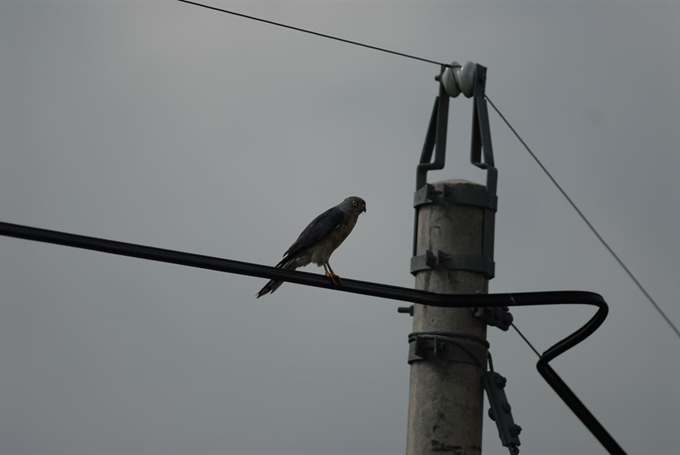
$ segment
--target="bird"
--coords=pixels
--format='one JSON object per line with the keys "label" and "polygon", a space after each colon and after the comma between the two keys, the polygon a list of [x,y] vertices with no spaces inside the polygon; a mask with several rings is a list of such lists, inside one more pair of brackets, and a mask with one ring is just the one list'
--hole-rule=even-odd
{"label": "bird", "polygon": [[[329,278],[334,285],[342,285],[340,277],[335,274],[329,263],[329,259],[333,253],[342,243],[352,231],[360,214],[366,212],[366,203],[362,198],[355,196],[346,198],[339,204],[327,210],[315,218],[302,232],[297,239],[283,255],[283,259],[274,267],[289,270],[294,270],[312,263],[324,268],[325,276]],[[256,294],[256,298],[272,293],[280,287],[283,281],[271,280]]]}

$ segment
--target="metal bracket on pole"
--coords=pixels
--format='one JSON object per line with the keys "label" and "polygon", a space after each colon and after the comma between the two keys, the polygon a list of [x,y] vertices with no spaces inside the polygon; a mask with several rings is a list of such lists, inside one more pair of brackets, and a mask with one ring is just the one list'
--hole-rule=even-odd
{"label": "metal bracket on pole", "polygon": [[481,273],[490,278],[494,277],[494,263],[489,261],[486,257],[477,255],[459,254],[446,254],[439,250],[435,253],[427,250],[425,255],[416,256],[411,258],[411,273],[415,274],[420,271],[440,268],[458,270],[466,270]]}
{"label": "metal bracket on pole", "polygon": [[[495,214],[497,206],[497,182],[498,174],[494,162],[485,92],[486,68],[480,65],[469,62],[462,66],[454,62],[451,68],[443,68],[437,79],[439,83],[439,94],[435,100],[416,176],[416,191],[414,197],[415,217],[414,225],[413,256],[410,269],[412,274],[435,266],[447,268],[472,270],[484,273],[491,279],[494,275],[494,242]],[[434,253],[428,252],[423,256],[417,256],[418,214],[421,206],[433,203],[440,197],[460,204],[480,206],[484,208],[484,237],[482,255],[478,259],[446,257],[445,253],[437,252],[436,261],[431,261]],[[449,97],[457,97],[461,92],[473,99],[472,135],[470,160],[472,164],[487,171],[485,190],[444,188],[443,193],[435,191],[433,186],[427,183],[427,171],[444,169],[445,163]]]}
{"label": "metal bracket on pole", "polygon": [[463,334],[447,332],[414,332],[409,335],[409,349],[408,364],[420,361],[431,361],[435,359],[448,362],[460,362],[476,364],[483,367],[487,360],[489,343],[486,340],[474,338],[467,334]]}
{"label": "metal bracket on pole", "polygon": [[489,417],[496,423],[501,441],[503,446],[508,448],[511,454],[515,455],[519,453],[519,449],[520,441],[518,437],[522,429],[519,425],[515,424],[511,411],[511,407],[508,402],[504,389],[507,382],[506,378],[493,371],[488,371],[482,375],[482,383],[487,395],[490,404]]}
{"label": "metal bracket on pole", "polygon": [[476,317],[486,324],[492,326],[499,328],[504,331],[507,331],[515,319],[510,312],[508,307],[496,307],[490,308],[474,307],[470,309]]}
{"label": "metal bracket on pole", "polygon": [[433,185],[427,183],[414,193],[414,207],[420,207],[420,206],[434,203],[434,199],[439,195],[443,198],[458,204],[482,207],[493,211],[497,211],[497,196],[491,194],[487,191],[478,189],[476,187],[444,186],[444,191],[436,191]]}

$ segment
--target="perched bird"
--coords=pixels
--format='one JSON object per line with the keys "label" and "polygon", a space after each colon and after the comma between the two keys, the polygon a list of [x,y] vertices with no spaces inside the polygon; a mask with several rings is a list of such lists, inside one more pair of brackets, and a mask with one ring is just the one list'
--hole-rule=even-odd
{"label": "perched bird", "polygon": [[[347,198],[336,206],[329,209],[314,219],[302,232],[298,238],[284,254],[282,259],[275,267],[290,270],[294,270],[312,263],[324,267],[325,274],[334,284],[338,285],[342,283],[340,277],[335,274],[329,263],[329,259],[333,252],[338,248],[353,229],[360,214],[366,211],[366,203],[362,198],[353,196]],[[271,280],[256,294],[256,298],[273,292],[281,286],[282,281]]]}

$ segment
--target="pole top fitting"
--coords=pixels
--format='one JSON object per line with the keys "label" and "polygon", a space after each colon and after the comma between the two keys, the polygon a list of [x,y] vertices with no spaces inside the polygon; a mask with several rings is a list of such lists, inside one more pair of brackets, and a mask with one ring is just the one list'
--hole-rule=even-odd
{"label": "pole top fitting", "polygon": [[454,98],[463,93],[467,98],[471,98],[474,94],[475,81],[477,64],[467,61],[462,67],[458,62],[454,61],[450,67],[446,67],[439,77],[434,78],[440,81],[444,87],[446,92],[449,96]]}

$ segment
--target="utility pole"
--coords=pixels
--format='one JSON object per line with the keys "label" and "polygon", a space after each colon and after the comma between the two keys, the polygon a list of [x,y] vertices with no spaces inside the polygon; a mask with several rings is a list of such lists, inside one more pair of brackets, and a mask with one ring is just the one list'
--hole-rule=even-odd
{"label": "utility pole", "polygon": [[[437,79],[440,83],[439,96],[435,103],[418,171],[415,199],[416,215],[414,238],[414,256],[411,262],[411,272],[416,276],[416,289],[439,293],[488,293],[488,280],[494,275],[493,250],[493,228],[495,219],[497,170],[494,169],[484,92],[487,68],[469,63],[462,67],[443,69]],[[483,393],[482,376],[486,371],[487,359],[486,324],[467,308],[440,308],[416,304],[413,308],[413,333],[409,335],[410,383],[407,446],[406,455],[422,455],[448,453],[460,455],[482,454]],[[463,180],[446,180],[431,184],[426,184],[426,171],[444,168],[448,98],[462,92],[474,99],[473,118],[472,163],[487,171],[487,186]],[[436,156],[432,163],[432,151],[436,145]]]}
{"label": "utility pole", "polygon": [[[437,351],[449,354],[450,358],[437,357],[412,363],[411,369],[407,455],[418,455],[447,453],[466,454],[481,454],[483,407],[483,388],[480,378],[486,369],[475,363],[468,363],[464,348],[482,350],[481,361],[486,364],[486,325],[472,314],[469,309],[439,308],[416,304],[414,309],[413,332],[426,334],[436,332],[431,338],[424,335],[423,342],[429,344],[438,343]],[[483,208],[463,205],[443,198],[420,209],[417,248],[418,253],[442,251],[450,255],[460,254],[481,256],[483,240]],[[488,293],[488,278],[482,274],[464,270],[436,268],[418,272],[416,276],[416,288],[437,293]],[[434,183],[435,191],[448,192],[444,189],[471,188],[484,190],[483,186],[463,181],[450,180]]]}

